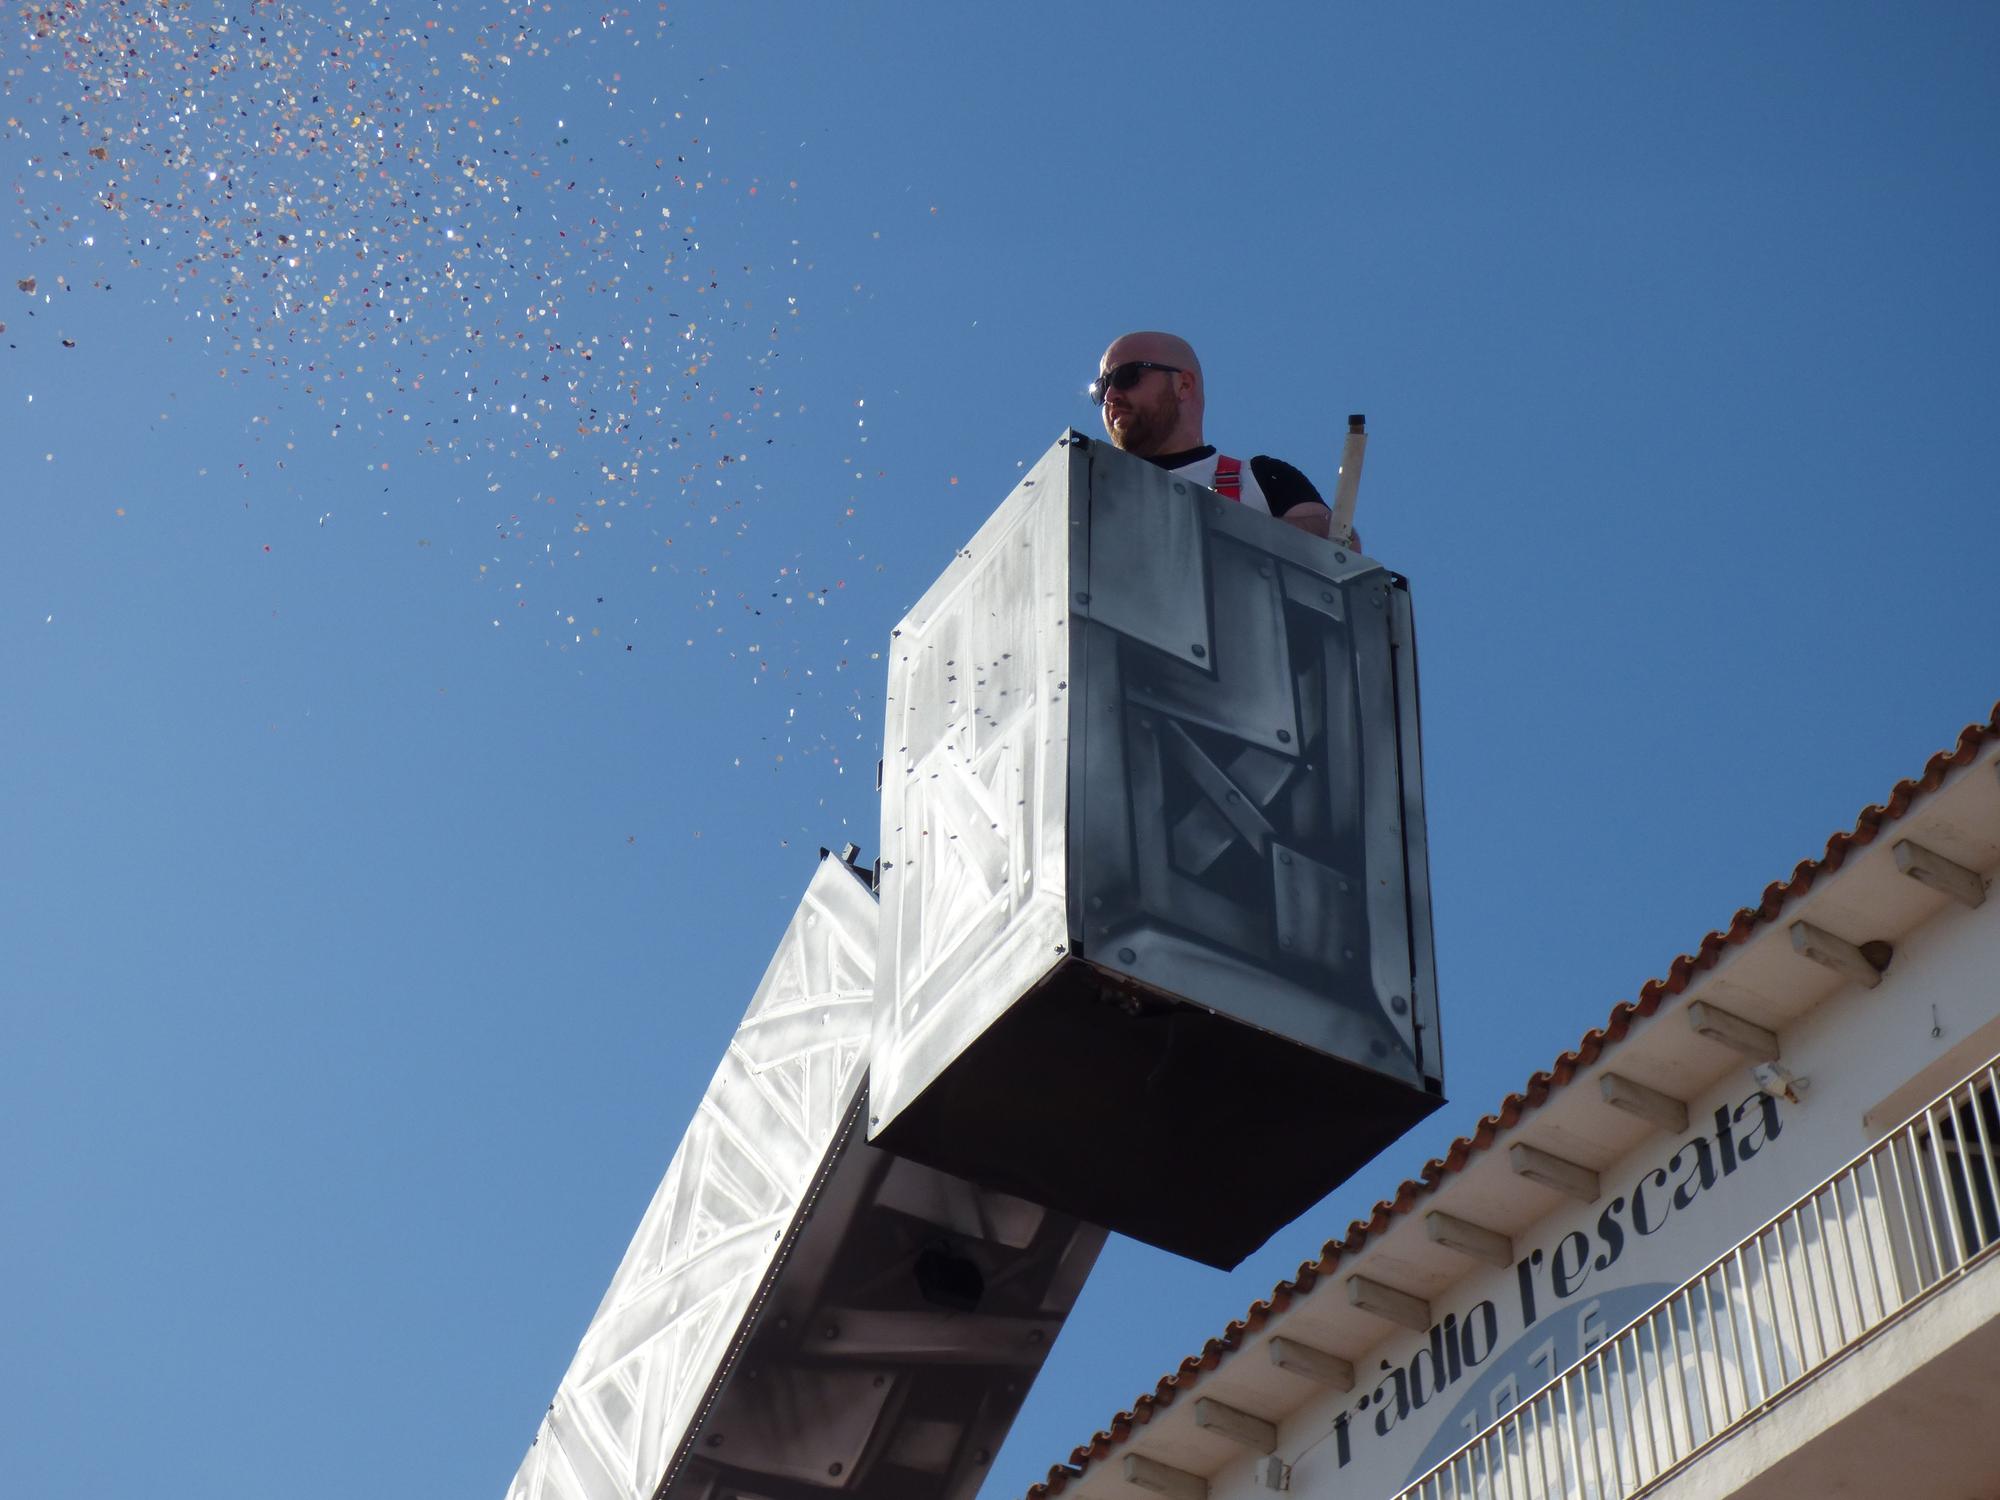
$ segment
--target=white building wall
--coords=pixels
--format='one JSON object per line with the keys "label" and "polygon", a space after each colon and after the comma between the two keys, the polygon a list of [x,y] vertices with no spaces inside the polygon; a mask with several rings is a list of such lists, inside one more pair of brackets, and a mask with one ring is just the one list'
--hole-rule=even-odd
{"label": "white building wall", "polygon": [[[1748,1058],[1689,1106],[1689,1129],[1683,1136],[1655,1134],[1600,1173],[1600,1197],[1554,1211],[1514,1237],[1515,1265],[1471,1274],[1432,1302],[1433,1328],[1387,1338],[1356,1363],[1356,1387],[1311,1401],[1280,1424],[1276,1455],[1291,1466],[1291,1490],[1332,1500],[1392,1495],[1520,1400],[1875,1143],[1903,1117],[2000,1049],[2000,902],[1973,911],[1951,906],[1904,936],[1881,986],[1869,991],[1848,983],[1780,1033],[1783,1066],[1807,1083],[1797,1103],[1765,1094],[1752,1079]],[[1210,1477],[1211,1500],[1269,1497],[1248,1454]],[[1878,1246],[1894,1243],[1898,1204],[1849,1200],[1843,1214],[1871,1213]],[[1343,1296],[1340,1288],[1324,1285],[1272,1331],[1304,1338],[1316,1299]],[[1684,1000],[1664,1009],[1647,1026],[1686,1028]],[[1765,1353],[1775,1360],[1794,1335],[1765,1327]],[[1824,1282],[1812,1287],[1800,1268],[1798,1295],[1849,1296]],[[1377,1254],[1361,1269],[1393,1282],[1393,1262]],[[1728,966],[1696,994],[1727,995]],[[1595,1069],[1565,1086],[1595,1090]]]}

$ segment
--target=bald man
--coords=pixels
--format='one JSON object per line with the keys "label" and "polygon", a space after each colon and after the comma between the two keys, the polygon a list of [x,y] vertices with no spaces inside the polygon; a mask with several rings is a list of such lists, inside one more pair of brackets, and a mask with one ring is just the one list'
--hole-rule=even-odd
{"label": "bald man", "polygon": [[1104,425],[1113,445],[1242,503],[1263,510],[1310,534],[1325,538],[1330,530],[1331,512],[1309,479],[1293,466],[1260,454],[1243,461],[1220,453],[1203,439],[1204,385],[1199,361],[1191,345],[1171,333],[1152,331],[1128,333],[1115,340],[1101,358],[1098,377],[1089,388],[1092,399],[1101,405]]}

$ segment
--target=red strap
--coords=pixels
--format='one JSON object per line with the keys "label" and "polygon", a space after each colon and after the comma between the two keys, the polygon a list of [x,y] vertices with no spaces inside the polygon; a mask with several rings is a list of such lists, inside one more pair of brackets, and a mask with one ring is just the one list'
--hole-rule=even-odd
{"label": "red strap", "polygon": [[1218,454],[1211,488],[1226,499],[1241,503],[1241,462],[1237,458]]}

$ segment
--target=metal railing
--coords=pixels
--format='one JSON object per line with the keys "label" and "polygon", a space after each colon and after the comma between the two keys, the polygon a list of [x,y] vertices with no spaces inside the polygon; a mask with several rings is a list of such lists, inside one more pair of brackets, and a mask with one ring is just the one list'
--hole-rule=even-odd
{"label": "metal railing", "polygon": [[1601,1343],[1398,1494],[1396,1500],[1620,1500],[1655,1484],[2000,1244],[2000,1072],[1998,1057],[1964,1079],[1642,1315]]}

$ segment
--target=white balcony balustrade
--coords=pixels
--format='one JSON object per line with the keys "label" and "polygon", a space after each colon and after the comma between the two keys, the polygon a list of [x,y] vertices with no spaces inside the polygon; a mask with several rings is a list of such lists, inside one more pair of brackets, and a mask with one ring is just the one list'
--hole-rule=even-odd
{"label": "white balcony balustrade", "polygon": [[1661,1485],[1851,1351],[1953,1285],[2000,1246],[1999,1058],[1956,1084],[1877,1143],[1398,1493],[1400,1500],[1619,1500]]}

